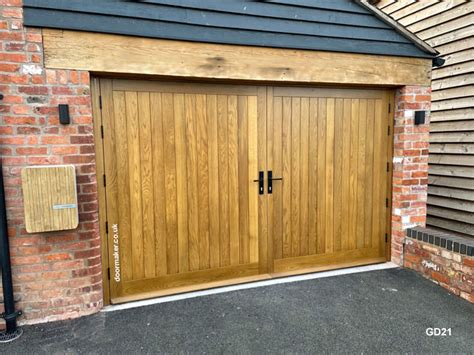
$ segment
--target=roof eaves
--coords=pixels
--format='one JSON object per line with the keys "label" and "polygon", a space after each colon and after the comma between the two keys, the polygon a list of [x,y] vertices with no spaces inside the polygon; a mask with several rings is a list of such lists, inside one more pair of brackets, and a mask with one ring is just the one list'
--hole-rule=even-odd
{"label": "roof eaves", "polygon": [[356,3],[374,13],[375,16],[385,23],[393,27],[397,32],[413,42],[413,44],[423,51],[430,54],[434,57],[438,56],[440,53],[418,37],[407,29],[402,25],[379,9],[375,5],[370,4],[368,0],[354,0]]}

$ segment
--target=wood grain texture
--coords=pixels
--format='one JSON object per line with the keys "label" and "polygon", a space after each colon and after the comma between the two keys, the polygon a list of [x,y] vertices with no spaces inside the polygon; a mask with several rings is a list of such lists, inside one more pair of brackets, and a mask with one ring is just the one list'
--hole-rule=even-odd
{"label": "wood grain texture", "polygon": [[[272,109],[273,119],[268,120],[273,123],[273,134],[270,134],[272,139],[273,151],[269,155],[269,166],[273,166],[273,174],[277,177],[283,177],[283,160],[282,141],[283,133],[282,129],[283,101],[281,97],[274,97],[273,100],[273,111]],[[283,185],[285,184],[285,180],[273,184],[273,192],[270,199],[271,201],[273,214],[269,214],[270,218],[269,226],[272,225],[272,233],[274,246],[273,249],[273,256],[278,259],[283,257],[283,206],[282,202],[283,196]]]}
{"label": "wood grain texture", "polygon": [[300,139],[299,143],[300,147],[300,164],[301,168],[300,179],[300,187],[301,191],[300,196],[300,209],[301,211],[299,225],[300,223],[300,255],[308,255],[309,249],[309,223],[310,225],[309,216],[309,117],[310,111],[309,102],[309,98],[301,98],[301,108]]}
{"label": "wood grain texture", "polygon": [[176,139],[176,172],[177,194],[178,228],[178,256],[179,254],[178,267],[180,272],[185,272],[189,270],[189,237],[188,224],[189,220],[188,215],[188,183],[187,158],[185,103],[184,94],[176,94],[173,98],[174,120]]}
{"label": "wood grain texture", "polygon": [[[400,16],[400,23],[405,26],[419,37],[435,47],[445,61],[445,65],[433,69],[430,139],[431,143],[443,143],[430,146],[430,182],[442,177],[446,182],[453,178],[453,185],[459,176],[473,175],[470,169],[462,166],[470,165],[469,161],[474,161],[474,152],[468,147],[474,135],[474,78],[472,74],[474,70],[474,57],[473,53],[474,39],[473,34],[474,2],[465,0],[450,0],[438,2],[417,2],[407,6],[402,10],[407,16],[401,16],[402,12],[394,12],[395,17]],[[432,214],[433,210],[429,205],[427,209],[428,225],[432,222],[434,227],[444,228],[459,233],[474,235],[474,221],[470,222],[470,228],[466,228],[468,224],[460,220],[461,214],[457,220],[456,214],[446,205],[437,206],[438,210],[444,209],[444,217],[440,217],[438,212]],[[460,195],[464,191],[461,186],[456,186],[457,191]],[[427,196],[431,196],[433,189],[429,189]],[[466,208],[474,208],[474,203]],[[466,155],[460,158],[458,154]],[[422,6],[423,3],[431,6]],[[453,203],[457,202],[453,197]]]}
{"label": "wood grain texture", "polygon": [[335,100],[332,98],[327,99],[326,124],[326,160],[325,173],[326,177],[325,196],[326,211],[325,216],[325,222],[326,226],[325,231],[325,253],[332,253],[334,250],[334,158],[335,136],[335,124],[334,120],[335,110]]}
{"label": "wood grain texture", "polygon": [[[267,118],[267,87],[258,87],[256,101],[257,99],[257,115],[255,116],[257,123],[257,148],[258,171],[267,171]],[[259,262],[259,272],[263,274],[268,272],[269,259],[268,252],[269,248],[268,233],[268,199],[261,195],[259,195],[258,202],[258,220],[257,224],[258,228],[257,245],[257,255]]]}
{"label": "wood grain texture", "polygon": [[253,181],[258,178],[259,167],[258,150],[258,101],[256,97],[248,97],[248,172],[249,174],[248,181],[252,182],[249,189],[249,260],[251,264],[258,260],[259,228],[259,210],[258,189],[258,185]]}
{"label": "wood grain texture", "polygon": [[[292,227],[291,210],[291,190],[292,182],[291,168],[292,160],[291,156],[292,146],[291,144],[292,128],[291,98],[285,96],[283,99],[282,116],[283,114],[282,123],[282,175],[283,179],[282,183],[283,187],[282,196],[282,203],[281,201],[283,218],[282,253],[283,257],[287,257],[291,256],[291,231]],[[275,160],[279,158],[276,156]]]}
{"label": "wood grain texture", "polygon": [[317,169],[318,173],[317,184],[317,194],[319,203],[317,213],[317,233],[318,237],[317,246],[317,253],[324,253],[326,249],[326,228],[325,217],[327,208],[326,203],[326,163],[327,137],[326,133],[327,101],[325,98],[318,98],[318,134],[317,138],[318,146],[318,159],[317,163],[318,165]]}
{"label": "wood grain texture", "polygon": [[[156,276],[167,275],[167,240],[166,217],[166,196],[165,183],[164,158],[164,138],[163,123],[162,94],[150,93],[150,100],[151,120],[153,143],[153,176],[154,192],[155,236],[155,260]],[[183,269],[187,269],[187,261],[184,266],[180,265]],[[181,227],[181,235],[186,228]],[[178,183],[182,186],[182,180]]]}
{"label": "wood grain texture", "polygon": [[196,95],[192,94],[185,94],[184,102],[185,112],[186,138],[185,143],[187,149],[186,152],[188,208],[188,228],[189,268],[191,271],[198,270],[200,262],[199,247],[199,223],[198,186],[197,148]]}
{"label": "wood grain texture", "polygon": [[132,269],[134,278],[144,278],[145,274],[144,270],[143,219],[143,214],[142,201],[143,195],[141,190],[142,186],[141,176],[140,131],[138,111],[138,95],[134,92],[125,92],[125,102],[127,122],[127,135],[129,172],[130,182],[129,180],[130,196],[130,207],[132,258]]}
{"label": "wood grain texture", "polygon": [[141,187],[142,193],[142,212],[143,234],[143,247],[144,269],[144,274],[146,278],[155,276],[155,237],[154,224],[154,194],[152,158],[151,114],[150,109],[150,93],[138,93],[138,103],[139,129],[141,133],[139,149],[140,148]]}
{"label": "wood grain texture", "polygon": [[[116,103],[115,96],[112,89],[112,81],[105,79],[100,80],[100,95],[103,103],[101,112],[104,135],[104,173],[108,180],[108,185],[103,193],[106,195],[106,221],[102,222],[110,222],[110,227],[117,226],[119,233],[119,244],[120,246],[118,254],[121,261],[120,280],[133,279],[132,262],[132,246],[130,238],[125,238],[121,228],[124,227],[127,234],[127,221],[130,227],[130,216],[126,219],[124,224],[120,225],[118,223],[122,212],[120,205],[123,201],[118,198],[118,186],[123,182],[124,189],[125,194],[129,193],[129,177],[125,181],[120,180],[126,173],[128,177],[128,149],[126,140],[120,141],[121,138],[127,136],[126,131],[127,125],[126,121],[125,98],[125,94],[122,93],[120,104]],[[107,247],[111,252],[109,253],[108,266],[114,265],[115,259],[113,238],[107,238]],[[117,282],[114,277],[109,284],[111,297],[121,292],[121,282]],[[117,120],[111,118],[115,117],[115,111],[119,108]],[[123,171],[117,170],[123,167]],[[120,128],[117,132],[116,127]],[[117,143],[124,144],[119,146]],[[122,158],[119,162],[116,160]],[[121,126],[115,126],[121,124]]]}
{"label": "wood grain texture", "polygon": [[199,236],[199,241],[200,269],[209,269],[210,265],[209,222],[209,216],[210,212],[209,207],[209,155],[208,148],[209,144],[208,131],[207,106],[207,99],[206,95],[200,94],[196,96],[196,109],[197,131],[197,162],[198,184],[198,204]]}
{"label": "wood grain texture", "polygon": [[341,224],[341,250],[345,250],[349,249],[350,231],[351,227],[350,222],[350,204],[347,202],[350,201],[351,178],[350,174],[351,162],[351,123],[352,103],[351,99],[344,99],[343,104],[342,141],[342,174],[341,190],[342,188],[341,196],[342,202],[341,213],[342,217]]}
{"label": "wood grain texture", "polygon": [[308,192],[309,196],[308,217],[309,231],[308,229],[309,237],[308,235],[309,243],[308,254],[312,255],[317,253],[318,249],[318,241],[320,236],[318,234],[318,207],[319,203],[318,198],[318,161],[320,157],[318,150],[318,99],[311,96],[310,101],[309,119],[308,144],[309,155],[308,166]]}
{"label": "wood grain texture", "polygon": [[342,236],[342,208],[345,203],[342,199],[343,181],[343,172],[342,168],[343,162],[343,104],[344,103],[343,99],[338,98],[335,102],[334,133],[334,203],[334,242],[333,240],[334,247],[334,251],[340,251],[342,242],[341,240]]}
{"label": "wood grain texture", "polygon": [[167,241],[166,242],[167,250],[166,254],[167,262],[168,273],[179,273],[178,234],[177,188],[176,167],[176,141],[174,118],[174,106],[172,93],[162,94],[163,129],[164,137],[164,145],[163,149],[164,155],[165,184],[166,212]]}
{"label": "wood grain texture", "polygon": [[[382,131],[376,129],[377,125],[375,121],[377,119],[382,127],[386,127],[386,120],[385,120],[381,110],[381,100],[377,100],[377,114],[375,111],[375,100],[369,100],[368,103],[366,125],[366,139],[365,152],[364,167],[365,171],[363,171],[365,183],[367,187],[364,199],[364,206],[373,206],[374,204],[373,196],[375,187],[373,182],[378,180],[374,176],[374,154],[380,154],[377,152],[374,153],[374,140],[384,139]],[[380,235],[376,235],[372,230],[372,213],[370,212],[365,213],[364,220],[359,222],[364,224],[364,247],[372,247],[373,238],[376,243],[380,240]],[[377,168],[380,169],[380,164]],[[380,206],[380,201],[377,205]]]}
{"label": "wood grain texture", "polygon": [[230,265],[238,265],[240,262],[240,246],[239,223],[239,179],[238,170],[239,166],[238,157],[238,138],[239,134],[238,127],[238,103],[237,96],[233,95],[228,97],[228,108],[227,123],[228,127],[229,181],[229,213],[230,229]]}
{"label": "wood grain texture", "polygon": [[287,82],[348,84],[375,85],[429,85],[431,70],[431,60],[414,58],[314,51],[279,49],[259,47],[209,44],[156,39],[139,38],[117,35],[43,29],[45,57],[45,66],[49,68],[85,70],[108,73],[126,73],[186,77],[190,77]]}
{"label": "wood grain texture", "polygon": [[208,131],[208,138],[209,180],[209,258],[209,267],[214,268],[219,267],[220,263],[220,221],[219,223],[220,216],[219,209],[220,211],[219,196],[219,158],[218,135],[217,97],[216,95],[207,95],[206,105],[207,107]]}
{"label": "wood grain texture", "polygon": [[[384,233],[390,228],[386,214],[385,199],[389,190],[389,175],[384,166],[391,156],[391,137],[387,136],[388,126],[388,103],[386,90],[368,91],[364,99],[364,90],[335,89],[285,88],[274,87],[273,92],[273,102],[269,125],[271,134],[271,149],[268,153],[268,162],[276,177],[283,176],[283,181],[274,182],[274,191],[269,197],[272,206],[269,212],[269,225],[272,231],[273,245],[274,272],[279,273],[300,268],[311,268],[311,261],[328,260],[323,256],[343,253],[356,255],[360,250],[371,249],[376,250],[380,258],[385,258]],[[368,257],[361,254],[361,258]]]}
{"label": "wood grain texture", "polygon": [[[238,182],[240,187],[239,196],[239,247],[240,263],[249,263],[250,258],[249,251],[250,249],[248,236],[249,232],[249,177],[248,134],[238,134]],[[238,96],[238,132],[248,132],[248,99],[244,96]]]}
{"label": "wood grain texture", "polygon": [[34,167],[27,167],[23,169],[21,174],[24,199],[25,225],[28,233],[34,233],[75,229],[79,222],[77,202],[75,168],[72,166]]}
{"label": "wood grain texture", "polygon": [[291,153],[291,221],[291,256],[300,256],[300,232],[301,226],[300,219],[301,209],[300,202],[301,198],[300,185],[301,182],[300,177],[301,163],[300,159],[301,127],[301,99],[297,97],[293,97],[291,100],[291,144],[292,148]]}
{"label": "wood grain texture", "polygon": [[[383,233],[389,226],[384,210],[389,176],[382,170],[391,153],[386,134],[387,116],[384,110],[387,94],[385,90],[366,90],[328,88],[321,90],[298,88],[293,93],[290,88],[239,86],[202,85],[103,79],[104,123],[110,145],[104,144],[104,160],[107,177],[106,198],[109,223],[118,225],[122,281],[111,283],[111,298],[115,301],[198,288],[235,279],[260,275],[302,272],[306,270],[377,261],[384,257]],[[268,181],[263,196],[258,193],[258,172],[272,170],[275,179],[272,194],[267,193]],[[115,260],[109,257],[109,266],[113,269]]]}
{"label": "wood grain texture", "polygon": [[218,142],[219,162],[219,197],[220,243],[220,265],[221,267],[230,265],[229,213],[229,202],[228,193],[229,189],[228,170],[228,160],[229,156],[228,151],[227,106],[227,96],[218,94],[217,101]]}
{"label": "wood grain texture", "polygon": [[[365,152],[367,137],[367,114],[368,100],[362,98],[359,103],[359,113],[358,117],[359,121],[358,126],[359,130],[357,135],[358,139],[357,168],[358,166],[357,175],[357,231],[356,244],[357,248],[363,248],[365,241],[365,236],[364,221],[366,212],[364,200],[366,195],[367,189],[365,175]],[[374,189],[380,189],[380,184],[377,180],[377,187]],[[379,211],[379,209],[374,209],[374,211]]]}
{"label": "wood grain texture", "polygon": [[[267,206],[259,202],[257,186],[252,180],[258,175],[258,169],[265,169],[265,139],[262,132],[266,124],[265,112],[266,90],[249,86],[235,87],[225,86],[219,91],[219,86],[179,85],[156,82],[145,82],[116,80],[103,80],[104,122],[106,133],[105,142],[109,142],[103,159],[106,163],[108,216],[110,225],[118,225],[121,281],[112,283],[111,294],[112,299],[128,296],[130,283],[140,285],[136,290],[141,293],[153,286],[175,288],[177,280],[182,280],[185,285],[192,285],[193,273],[200,272],[207,273],[210,280],[224,274],[221,269],[229,268],[228,278],[253,275],[253,265],[260,262],[259,250],[267,248],[258,237],[266,230],[261,225]],[[156,279],[170,281],[160,286],[155,283]],[[108,265],[113,269],[115,260],[111,258]]]}

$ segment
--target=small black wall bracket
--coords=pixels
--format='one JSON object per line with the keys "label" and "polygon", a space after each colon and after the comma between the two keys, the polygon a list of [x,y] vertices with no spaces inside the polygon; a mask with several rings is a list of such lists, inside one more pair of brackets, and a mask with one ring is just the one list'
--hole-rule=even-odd
{"label": "small black wall bracket", "polygon": [[425,111],[415,111],[414,122],[415,125],[420,125],[425,124]]}
{"label": "small black wall bracket", "polygon": [[60,124],[67,125],[71,123],[70,120],[69,110],[69,106],[66,104],[59,104],[59,118]]}
{"label": "small black wall bracket", "polygon": [[446,60],[440,57],[435,57],[437,58],[433,58],[432,64],[433,62],[433,67],[440,67],[444,65],[445,61]]}

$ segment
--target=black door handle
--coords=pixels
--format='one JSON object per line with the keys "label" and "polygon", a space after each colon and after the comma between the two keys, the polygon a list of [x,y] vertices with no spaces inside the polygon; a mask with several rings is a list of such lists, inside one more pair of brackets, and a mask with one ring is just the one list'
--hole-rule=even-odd
{"label": "black door handle", "polygon": [[254,180],[254,182],[258,182],[259,184],[259,195],[263,195],[264,193],[264,173],[263,171],[259,171],[259,176],[258,180]]}
{"label": "black door handle", "polygon": [[272,171],[268,171],[267,173],[268,179],[268,194],[272,194],[272,190],[273,181],[276,180],[283,180],[283,177],[273,178],[273,173]]}

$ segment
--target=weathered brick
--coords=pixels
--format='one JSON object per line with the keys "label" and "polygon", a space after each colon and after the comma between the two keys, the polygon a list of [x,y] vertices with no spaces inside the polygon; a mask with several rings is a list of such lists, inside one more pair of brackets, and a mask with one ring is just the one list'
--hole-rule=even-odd
{"label": "weathered brick", "polygon": [[[440,247],[409,238],[406,246],[404,250],[404,266],[415,270],[419,272],[429,279],[437,283],[452,293],[458,295],[464,295],[466,299],[472,302],[472,298],[466,297],[473,292],[473,275],[474,271],[472,258],[448,251]],[[421,264],[419,261],[421,254],[423,254]],[[471,263],[466,263],[466,260],[471,260]]]}

